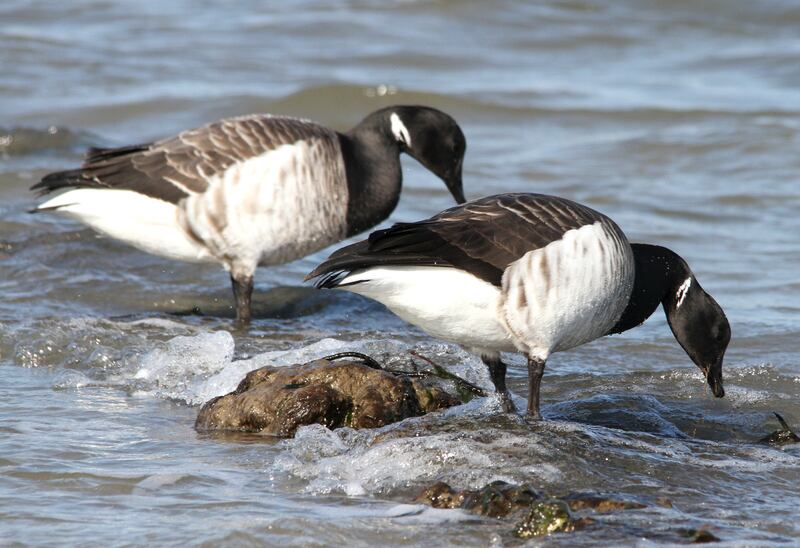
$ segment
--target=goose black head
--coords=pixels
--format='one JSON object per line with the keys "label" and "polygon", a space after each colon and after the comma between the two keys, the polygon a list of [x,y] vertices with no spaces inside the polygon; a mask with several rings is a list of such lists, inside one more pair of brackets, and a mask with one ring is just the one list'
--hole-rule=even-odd
{"label": "goose black head", "polygon": [[454,119],[445,113],[434,108],[419,106],[398,106],[385,109],[391,134],[400,146],[400,150],[407,153],[440,178],[444,182],[458,204],[465,203],[462,181],[462,168],[466,145],[466,141],[462,131]]}
{"label": "goose black head", "polygon": [[669,324],[676,339],[692,360],[703,372],[715,397],[723,397],[722,363],[731,335],[730,325],[722,309],[712,297],[704,291],[690,272],[683,280],[679,280],[665,298],[663,303]]}

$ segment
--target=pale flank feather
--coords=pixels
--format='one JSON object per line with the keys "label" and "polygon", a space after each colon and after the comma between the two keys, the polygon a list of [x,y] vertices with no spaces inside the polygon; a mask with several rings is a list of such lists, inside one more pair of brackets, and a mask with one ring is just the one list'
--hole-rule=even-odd
{"label": "pale flank feather", "polygon": [[529,252],[509,266],[504,273],[502,285],[502,319],[521,350],[545,360],[551,352],[565,350],[584,344],[606,334],[619,318],[625,308],[632,288],[634,275],[632,252],[629,245],[603,223],[598,222],[565,232],[562,238],[543,247]]}
{"label": "pale flank feather", "polygon": [[[344,167],[334,141],[313,139],[290,145],[283,145],[259,156],[232,166],[219,176],[212,179],[207,192],[190,196],[180,204],[178,217],[180,226],[190,238],[202,241],[208,251],[234,273],[255,270],[257,265],[281,264],[304,256],[338,241],[345,237],[347,200]],[[326,196],[325,200],[318,199],[320,195]]]}

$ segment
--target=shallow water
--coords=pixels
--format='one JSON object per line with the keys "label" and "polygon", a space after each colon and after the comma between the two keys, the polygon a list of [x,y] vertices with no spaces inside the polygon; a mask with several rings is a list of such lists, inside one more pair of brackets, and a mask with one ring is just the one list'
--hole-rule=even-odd
{"label": "shallow water", "polygon": [[[193,2],[105,2],[81,0],[60,5],[10,0],[0,6],[0,386],[0,540],[4,544],[187,544],[403,545],[511,543],[512,524],[411,504],[422,487],[440,478],[458,487],[478,487],[495,479],[527,483],[549,492],[594,491],[647,503],[649,508],[596,516],[598,524],[576,534],[549,537],[551,544],[680,542],[679,528],[705,527],[734,544],[786,543],[800,535],[800,446],[768,447],[753,443],[777,427],[772,410],[800,425],[800,285],[797,274],[800,261],[800,63],[800,9],[795,2],[690,2],[550,1],[532,5],[517,2],[395,1],[240,3],[238,9]],[[383,360],[407,359],[412,348],[477,383],[489,383],[481,362],[408,326],[374,303],[351,295],[313,291],[299,281],[327,252],[257,274],[256,321],[248,333],[232,331],[228,278],[220,268],[180,264],[142,254],[57,217],[25,213],[36,201],[26,189],[47,171],[74,166],[87,146],[142,142],[226,116],[261,111],[306,116],[344,130],[374,108],[396,103],[424,103],[444,109],[460,121],[468,140],[464,185],[470,198],[503,191],[540,191],[583,201],[614,217],[633,240],[668,245],[687,259],[703,285],[727,311],[734,334],[725,362],[726,399],[714,400],[658,312],[643,327],[551,358],[543,386],[543,424],[500,415],[493,397],[374,431],[302,429],[294,440],[196,434],[192,427],[198,403],[232,388],[246,371],[264,364],[302,362],[343,348],[364,350]],[[421,219],[451,204],[440,182],[406,157],[404,195],[391,220]],[[512,357],[511,386],[515,394],[525,394],[524,364]],[[654,505],[656,497],[669,497],[672,509]]]}

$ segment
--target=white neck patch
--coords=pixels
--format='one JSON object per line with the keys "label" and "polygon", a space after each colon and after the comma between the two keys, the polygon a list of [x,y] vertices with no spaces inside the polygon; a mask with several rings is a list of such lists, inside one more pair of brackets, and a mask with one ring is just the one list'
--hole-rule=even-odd
{"label": "white neck patch", "polygon": [[411,147],[411,140],[410,135],[406,127],[396,113],[392,113],[390,117],[391,126],[391,130],[397,141],[403,143],[407,146]]}
{"label": "white neck patch", "polygon": [[691,285],[691,277],[688,277],[682,284],[678,289],[676,294],[677,304],[676,308],[679,308],[682,304],[686,296]]}

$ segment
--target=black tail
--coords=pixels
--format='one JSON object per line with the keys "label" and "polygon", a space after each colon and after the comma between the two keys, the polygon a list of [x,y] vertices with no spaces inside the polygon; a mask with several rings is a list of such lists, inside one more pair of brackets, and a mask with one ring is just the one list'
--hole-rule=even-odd
{"label": "black tail", "polygon": [[[392,229],[374,232],[368,240],[355,243],[338,250],[305,277],[306,281],[313,278],[322,277],[314,284],[318,288],[328,288],[343,287],[341,281],[351,273],[355,271],[381,266],[453,266],[448,261],[428,255],[412,246],[393,248],[380,241],[382,236]],[[402,236],[402,232],[397,229],[396,233]],[[399,223],[396,227],[404,228]],[[402,242],[402,237],[397,239]]]}
{"label": "black tail", "polygon": [[90,147],[87,151],[81,168],[56,172],[47,175],[29,189],[41,196],[65,188],[103,188],[107,186],[100,182],[98,176],[118,169],[111,160],[147,150],[150,145],[149,143],[115,148],[102,148]]}
{"label": "black tail", "polygon": [[85,179],[83,169],[70,170],[51,173],[43,177],[41,181],[31,187],[30,190],[36,192],[38,197],[63,188],[92,186],[92,179]]}
{"label": "black tail", "polygon": [[338,286],[340,281],[348,274],[352,271],[364,266],[368,258],[361,255],[368,250],[368,241],[365,240],[345,247],[336,251],[325,261],[319,265],[303,279],[306,281],[319,277],[321,278],[315,282],[315,287],[320,288],[333,288]]}

